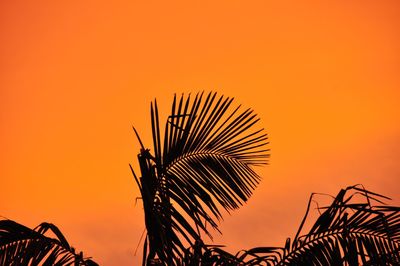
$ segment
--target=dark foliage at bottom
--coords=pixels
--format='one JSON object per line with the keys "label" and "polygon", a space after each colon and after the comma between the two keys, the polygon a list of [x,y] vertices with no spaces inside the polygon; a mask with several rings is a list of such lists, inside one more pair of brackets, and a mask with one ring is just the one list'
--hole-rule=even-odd
{"label": "dark foliage at bottom", "polygon": [[[34,229],[31,229],[11,220],[6,219],[0,221],[0,265],[8,266],[27,265],[57,265],[94,266],[99,265],[88,258],[84,258],[82,252],[76,253],[73,247],[71,247],[59,229],[55,225],[48,223],[43,223]],[[54,233],[54,238],[44,235],[48,232]]]}

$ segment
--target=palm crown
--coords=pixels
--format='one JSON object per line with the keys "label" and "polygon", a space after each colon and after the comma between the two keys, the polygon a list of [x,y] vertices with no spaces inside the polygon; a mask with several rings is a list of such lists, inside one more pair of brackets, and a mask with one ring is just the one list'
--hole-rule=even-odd
{"label": "palm crown", "polygon": [[[142,176],[139,180],[132,170],[141,192],[144,206],[147,235],[145,246],[144,260],[149,261],[157,257],[170,265],[178,263],[183,256],[185,246],[182,242],[182,238],[191,245],[197,240],[201,240],[201,231],[211,236],[207,228],[207,224],[218,230],[217,220],[221,218],[221,207],[228,211],[238,208],[248,199],[259,182],[260,178],[252,168],[256,165],[265,164],[268,156],[266,147],[268,138],[263,129],[253,129],[259,120],[251,109],[241,110],[240,106],[232,108],[233,98],[217,97],[216,93],[202,94],[195,94],[193,101],[190,95],[186,97],[174,98],[171,113],[167,118],[163,139],[161,135],[157,102],[151,103],[151,119],[154,150],[153,154],[142,145],[142,150],[138,157]],[[149,252],[147,256],[147,247]]]}

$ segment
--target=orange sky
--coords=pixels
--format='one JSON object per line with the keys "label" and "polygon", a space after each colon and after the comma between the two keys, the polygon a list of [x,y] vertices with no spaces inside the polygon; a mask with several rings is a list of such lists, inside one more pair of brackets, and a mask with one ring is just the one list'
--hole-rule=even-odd
{"label": "orange sky", "polygon": [[168,110],[174,93],[214,90],[236,98],[236,102],[255,109],[270,134],[272,154],[271,165],[259,170],[264,179],[249,204],[225,219],[221,226],[224,235],[215,238],[218,243],[228,244],[231,251],[261,245],[283,245],[286,236],[293,236],[303,216],[310,192],[336,193],[341,187],[362,182],[368,189],[393,197],[393,204],[400,205],[399,181],[400,175],[400,74],[400,5],[398,1],[200,1],[142,1],[117,1],[46,1],[16,1],[0,2],[0,174],[1,180],[0,215],[33,227],[43,221],[53,222],[60,227],[72,244],[104,265],[134,265],[142,258],[133,254],[144,226],[141,204],[134,206],[135,197],[139,196],[128,167],[131,162],[137,167],[136,158],[139,148],[131,129],[132,123],[139,130],[147,146],[151,147],[149,103],[156,96],[164,112]]}

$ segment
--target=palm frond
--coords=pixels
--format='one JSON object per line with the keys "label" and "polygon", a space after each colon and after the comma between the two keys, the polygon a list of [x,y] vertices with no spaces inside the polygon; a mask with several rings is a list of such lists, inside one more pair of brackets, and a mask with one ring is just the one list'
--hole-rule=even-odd
{"label": "palm frond", "polygon": [[[33,230],[11,220],[0,220],[0,265],[79,265],[94,266],[98,264],[91,260],[83,257],[82,252],[78,254],[75,251],[69,244],[59,229],[55,225],[47,223],[43,223]],[[52,232],[57,237],[53,238],[44,235],[48,231]]]}
{"label": "palm frond", "polygon": [[139,159],[142,175],[138,183],[142,194],[145,211],[145,220],[149,238],[149,257],[153,258],[155,253],[164,261],[169,264],[178,262],[185,250],[180,238],[184,239],[191,245],[201,237],[201,231],[211,236],[206,225],[218,230],[217,220],[222,218],[221,208],[230,211],[236,209],[248,200],[260,179],[252,167],[267,164],[268,152],[266,147],[268,138],[263,129],[253,129],[259,120],[252,110],[248,109],[243,111],[238,107],[232,108],[233,98],[217,97],[217,93],[199,93],[192,100],[190,95],[186,97],[182,95],[179,99],[175,96],[173,101],[171,113],[167,118],[163,138],[161,134],[157,102],[151,103],[151,118],[154,154],[150,154],[149,150],[142,149]]}
{"label": "palm frond", "polygon": [[205,96],[201,93],[196,95],[193,101],[188,97],[181,96],[178,101],[175,95],[172,107],[171,114],[168,118],[165,128],[163,151],[160,142],[157,108],[157,102],[154,103],[155,108],[152,114],[153,128],[157,129],[153,135],[156,165],[168,186],[169,196],[184,209],[189,208],[193,211],[187,213],[197,224],[203,225],[197,215],[216,227],[216,223],[208,216],[204,216],[204,212],[191,213],[195,210],[200,209],[200,204],[194,198],[205,204],[216,218],[222,217],[217,204],[229,211],[237,208],[251,196],[260,179],[251,166],[265,164],[268,156],[266,147],[268,138],[263,129],[253,130],[254,126],[259,120],[251,109],[240,111],[240,106],[230,109],[234,98],[217,97],[217,93],[210,93]]}
{"label": "palm frond", "polygon": [[[257,248],[247,251],[240,258],[246,261],[249,266],[251,261],[256,261],[260,265],[378,265],[400,265],[400,207],[381,205],[374,205],[376,201],[380,203],[387,197],[371,192],[357,186],[352,186],[340,191],[332,203],[318,218],[307,235],[302,233],[304,221],[307,217],[312,197],[310,199],[306,215],[291,245],[289,238],[284,248],[271,247]],[[365,200],[353,202],[355,194],[360,194]]]}

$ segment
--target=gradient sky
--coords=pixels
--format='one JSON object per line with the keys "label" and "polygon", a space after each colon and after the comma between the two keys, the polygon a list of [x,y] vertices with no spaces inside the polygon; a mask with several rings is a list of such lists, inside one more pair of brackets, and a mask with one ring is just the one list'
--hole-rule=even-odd
{"label": "gradient sky", "polygon": [[156,96],[164,114],[168,110],[174,93],[213,90],[236,99],[235,103],[254,108],[271,137],[271,165],[258,170],[264,179],[247,205],[224,220],[220,226],[224,234],[215,238],[216,243],[226,244],[231,251],[262,245],[283,245],[286,236],[293,236],[302,218],[311,191],[336,194],[341,187],[361,183],[369,189],[393,197],[392,204],[400,205],[400,108],[400,1],[208,1],[142,1],[48,1],[0,1],[0,215],[33,227],[44,221],[52,222],[60,227],[73,246],[105,265],[135,265],[141,258],[141,248],[135,258],[134,251],[145,227],[140,200],[135,207],[135,198],[139,196],[128,167],[131,162],[137,169],[136,156],[140,148],[130,127],[135,125],[147,146],[151,147],[149,104]]}

